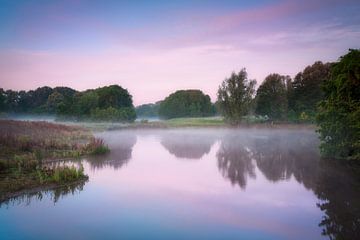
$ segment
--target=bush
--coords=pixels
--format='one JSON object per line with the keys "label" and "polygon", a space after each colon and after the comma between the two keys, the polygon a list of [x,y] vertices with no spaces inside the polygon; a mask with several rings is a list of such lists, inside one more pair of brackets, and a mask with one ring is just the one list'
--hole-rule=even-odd
{"label": "bush", "polygon": [[91,113],[90,118],[93,120],[110,121],[131,122],[135,120],[136,118],[136,114],[134,109],[132,108],[124,108],[118,109],[113,107],[109,107],[105,109],[103,109],[97,108],[91,111]]}
{"label": "bush", "polygon": [[69,167],[67,166],[61,167],[57,167],[54,171],[52,178],[53,181],[58,183],[61,182],[68,182],[78,180],[82,178],[86,178],[86,176],[84,173],[84,169],[82,165],[81,165],[79,169],[78,169],[73,166]]}
{"label": "bush", "polygon": [[89,143],[85,146],[85,152],[89,153],[90,154],[95,155],[104,154],[110,151],[107,145],[106,146],[103,140],[104,139],[92,138]]}

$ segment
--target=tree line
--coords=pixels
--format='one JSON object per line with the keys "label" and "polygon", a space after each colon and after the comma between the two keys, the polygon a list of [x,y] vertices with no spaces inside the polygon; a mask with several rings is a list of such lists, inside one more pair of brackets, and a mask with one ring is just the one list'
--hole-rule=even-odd
{"label": "tree line", "polygon": [[312,65],[307,67],[301,72],[297,74],[293,80],[288,76],[283,76],[275,73],[268,75],[255,92],[256,81],[248,78],[246,70],[242,69],[239,73],[234,73],[223,81],[218,90],[217,97],[221,112],[227,121],[233,124],[241,123],[247,115],[256,114],[264,116],[268,119],[274,121],[303,122],[317,122],[319,129],[321,144],[321,149],[323,156],[352,160],[360,160],[360,50],[350,49],[348,53],[340,58],[338,62],[328,63],[316,62]]}
{"label": "tree line", "polygon": [[84,91],[79,91],[66,87],[58,87],[52,88],[47,86],[28,91],[17,91],[9,90],[5,91],[0,87],[0,112],[16,113],[21,114],[54,114],[60,118],[67,118],[77,120],[90,120],[113,121],[133,121],[136,117],[135,109],[132,101],[132,97],[127,90],[117,85],[112,85],[95,89],[91,89]]}
{"label": "tree line", "polygon": [[237,124],[250,119],[257,121],[318,123],[321,142],[321,149],[324,156],[351,159],[360,159],[360,50],[350,49],[346,55],[340,57],[338,62],[328,63],[316,62],[297,74],[294,79],[277,73],[269,74],[256,90],[256,80],[249,79],[245,68],[225,79],[218,88],[216,103],[211,103],[210,97],[199,90],[179,90],[171,94],[163,100],[153,104],[147,104],[134,108],[131,94],[125,89],[117,85],[98,88],[80,92],[67,87],[43,87],[29,91],[16,91],[0,89],[0,112],[25,113],[40,113],[55,114],[60,117],[74,118],[79,120],[134,121],[136,114],[140,116],[159,116],[165,119],[183,117],[202,117],[220,114],[231,124]]}

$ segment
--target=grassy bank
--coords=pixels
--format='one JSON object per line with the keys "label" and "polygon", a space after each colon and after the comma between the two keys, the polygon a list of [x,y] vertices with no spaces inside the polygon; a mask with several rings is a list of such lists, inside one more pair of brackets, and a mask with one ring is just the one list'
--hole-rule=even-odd
{"label": "grassy bank", "polygon": [[167,120],[151,121],[142,120],[138,122],[130,123],[104,122],[64,122],[71,126],[78,126],[83,128],[90,129],[96,131],[114,130],[125,129],[148,129],[146,128],[154,129],[171,128],[194,127],[216,128],[220,127],[227,128],[271,128],[304,129],[302,128],[311,129],[316,129],[315,124],[303,123],[277,122],[264,121],[254,118],[246,118],[239,124],[234,125],[226,122],[222,117],[200,117],[198,118],[176,118]]}
{"label": "grassy bank", "polygon": [[50,160],[79,157],[85,155],[106,153],[109,150],[102,140],[94,138],[90,131],[80,127],[63,125],[44,122],[33,122],[6,120],[0,120],[0,201],[13,194],[30,188],[37,188],[43,186],[58,185],[87,179],[82,167],[68,166],[52,168],[47,167],[45,163]]}

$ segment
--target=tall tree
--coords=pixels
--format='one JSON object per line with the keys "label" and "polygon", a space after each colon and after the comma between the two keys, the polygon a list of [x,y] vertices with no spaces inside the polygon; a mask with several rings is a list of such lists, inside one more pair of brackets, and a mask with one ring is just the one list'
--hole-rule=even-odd
{"label": "tall tree", "polygon": [[256,111],[255,109],[256,114],[267,115],[270,119],[275,120],[282,120],[286,118],[287,112],[287,104],[288,106],[287,97],[287,89],[286,85],[290,78],[289,76],[283,76],[275,73],[267,76],[263,82],[260,86],[257,91],[256,98]]}
{"label": "tall tree", "polygon": [[312,65],[306,67],[303,71],[298,73],[295,77],[290,87],[291,87],[288,98],[289,104],[289,108],[298,118],[301,116],[307,120],[311,121],[315,119],[315,115],[317,110],[317,106],[318,102],[322,100],[324,95],[323,91],[321,87],[324,82],[329,78],[330,70],[330,63],[322,63],[321,61],[317,61]]}
{"label": "tall tree", "polygon": [[348,53],[340,58],[340,61],[334,64],[331,69],[331,76],[329,80],[324,83],[324,88],[325,98],[320,104],[317,120],[320,128],[319,130],[321,142],[321,148],[323,156],[345,159],[353,159],[360,160],[360,50],[351,49]]}
{"label": "tall tree", "polygon": [[233,123],[239,123],[244,115],[248,113],[250,109],[255,91],[256,80],[252,80],[248,79],[247,73],[245,67],[237,74],[233,72],[230,77],[225,79],[219,87],[217,94],[218,103],[220,108],[221,112],[227,120]]}

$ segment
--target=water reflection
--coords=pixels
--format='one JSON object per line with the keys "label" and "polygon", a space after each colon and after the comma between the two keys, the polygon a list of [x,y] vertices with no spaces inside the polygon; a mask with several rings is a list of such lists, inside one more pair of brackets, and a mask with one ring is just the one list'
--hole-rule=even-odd
{"label": "water reflection", "polygon": [[252,132],[242,132],[226,134],[222,137],[220,147],[217,153],[218,167],[221,174],[233,184],[238,184],[241,188],[245,189],[248,178],[255,178],[255,168],[258,168],[261,172],[269,181],[276,182],[282,180],[286,180],[293,176],[308,188],[314,185],[314,178],[317,174],[319,157],[318,150],[318,141],[315,134],[310,132],[290,131],[265,131],[259,132],[256,131]]}
{"label": "water reflection", "polygon": [[195,131],[193,130],[183,130],[181,131],[173,131],[166,133],[162,134],[161,139],[161,143],[164,148],[170,153],[174,155],[178,158],[185,159],[199,159],[210,152],[211,148],[215,141],[216,136],[200,130]]}
{"label": "water reflection", "polygon": [[109,146],[111,150],[108,154],[104,155],[96,156],[91,156],[86,159],[90,166],[92,170],[99,169],[106,167],[111,167],[115,169],[119,169],[128,163],[132,156],[132,150],[135,144],[136,144],[137,138],[135,134],[127,131],[121,132],[115,131],[117,132],[108,132],[99,134],[99,137],[104,138]]}
{"label": "water reflection", "polygon": [[319,225],[323,230],[322,234],[330,239],[360,239],[360,189],[359,178],[349,169],[343,165],[330,160],[321,160],[319,155],[318,146],[318,141],[314,133],[306,131],[289,131],[285,132],[278,131],[274,132],[262,132],[262,136],[256,133],[248,134],[227,134],[222,138],[220,147],[217,153],[218,168],[224,178],[230,180],[231,184],[236,184],[245,190],[248,178],[255,178],[255,168],[259,169],[268,181],[277,182],[287,180],[293,176],[301,184],[308,189],[313,191],[319,199],[317,205],[323,212],[323,218]]}
{"label": "water reflection", "polygon": [[14,205],[29,205],[33,202],[37,201],[41,201],[44,197],[50,199],[54,204],[58,202],[59,200],[67,195],[72,195],[79,194],[83,189],[87,181],[80,181],[75,183],[74,183],[64,186],[51,189],[36,191],[31,191],[18,196],[12,197],[6,200],[7,201],[0,202],[0,207]]}
{"label": "water reflection", "polygon": [[252,142],[253,144],[252,148],[257,166],[269,181],[276,182],[280,180],[286,180],[293,176],[295,177],[298,182],[303,183],[307,188],[311,188],[314,184],[314,178],[316,177],[318,169],[318,163],[320,158],[318,148],[318,140],[315,134],[307,131],[303,132],[299,131],[279,131],[270,133],[263,137],[255,137]]}
{"label": "water reflection", "polygon": [[248,177],[255,178],[255,165],[252,160],[253,156],[252,157],[253,153],[244,142],[244,138],[238,135],[230,134],[226,135],[222,138],[220,147],[216,155],[217,157],[217,162],[219,170],[224,178],[228,179],[233,185],[237,185],[244,189],[245,189]]}
{"label": "water reflection", "polygon": [[[148,221],[156,219],[163,208],[169,202],[169,207],[164,209],[165,214],[158,225],[161,233],[163,223],[173,221],[172,229],[179,226],[179,215],[176,209],[191,209],[198,221],[209,229],[217,229],[207,224],[209,209],[217,209],[214,219],[216,226],[225,227],[219,219],[225,216],[237,223],[248,220],[250,228],[261,229],[260,219],[274,219],[274,223],[269,223],[268,229],[281,231],[290,226],[292,230],[301,232],[306,227],[311,226],[315,228],[315,237],[307,239],[319,239],[321,229],[323,235],[331,239],[360,239],[360,195],[359,176],[340,164],[320,159],[317,135],[311,130],[234,130],[214,129],[210,130],[190,129],[181,130],[123,131],[106,132],[97,135],[105,139],[112,151],[107,155],[85,159],[91,169],[103,170],[95,173],[87,172],[94,184],[89,184],[86,190],[87,194],[82,194],[81,203],[88,201],[89,206],[100,206],[111,215],[116,209],[121,209],[121,214],[113,214],[119,216],[127,212],[123,225],[138,211],[140,222],[144,212],[154,209],[154,218],[149,215]],[[82,191],[84,184],[72,187],[30,194],[9,200],[6,204],[24,203],[28,204],[32,201],[39,201],[49,195],[54,202],[67,195]],[[180,159],[203,159],[184,164],[180,161],[174,161],[166,151]],[[112,171],[125,166],[134,157],[134,163],[123,171]],[[111,226],[115,220],[109,217],[109,222],[103,222],[103,226]],[[245,220],[239,217],[244,211],[248,214]],[[199,212],[207,213],[204,220]],[[92,209],[84,207],[83,212],[88,212]],[[127,228],[123,231],[133,232],[131,228]],[[251,203],[245,202],[238,199],[247,199]],[[134,221],[134,226],[138,227],[138,221]],[[116,201],[119,195],[123,201]],[[108,184],[112,180],[117,184]],[[197,207],[196,202],[202,203]]]}
{"label": "water reflection", "polygon": [[359,175],[346,168],[346,167],[338,163],[329,160],[321,161],[319,174],[317,182],[313,190],[319,199],[318,207],[323,211],[324,215],[319,225],[323,230],[322,234],[327,236],[331,239],[360,239],[360,192]]}

